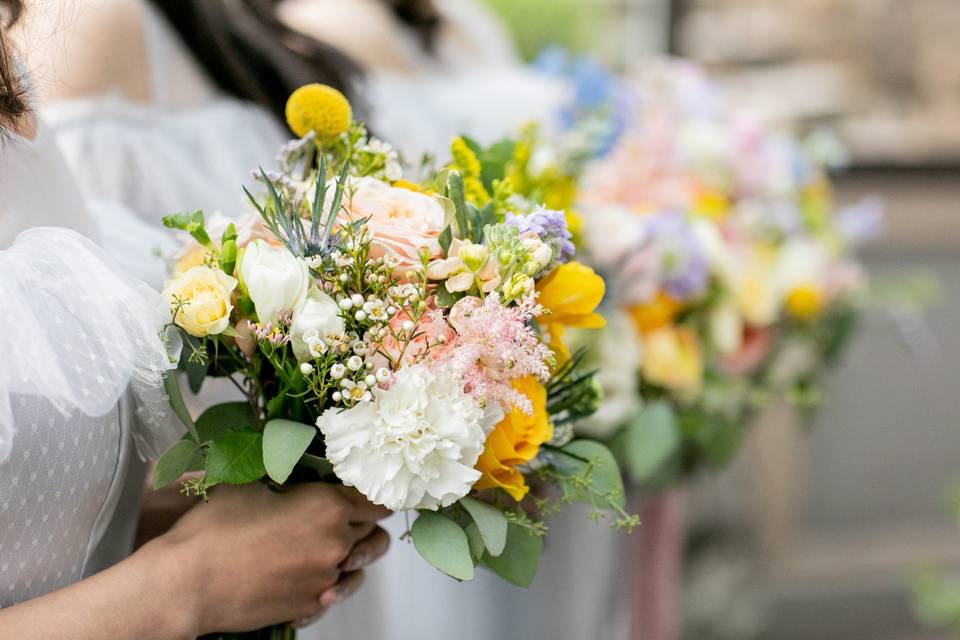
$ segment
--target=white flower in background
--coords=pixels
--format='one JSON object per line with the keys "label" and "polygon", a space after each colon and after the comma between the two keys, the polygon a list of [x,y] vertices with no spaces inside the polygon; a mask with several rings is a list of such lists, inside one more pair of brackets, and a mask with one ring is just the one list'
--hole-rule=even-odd
{"label": "white flower in background", "polygon": [[731,304],[724,304],[711,312],[709,318],[709,333],[712,345],[722,354],[729,355],[739,350],[743,342],[743,334],[744,328],[743,319],[736,307]]}
{"label": "white flower in background", "polygon": [[423,363],[398,370],[389,390],[374,388],[372,402],[361,402],[348,410],[328,409],[316,422],[325,438],[328,456],[336,474],[346,485],[355,487],[369,499],[392,510],[431,509],[448,506],[467,494],[481,474],[474,468],[483,449],[487,434],[503,416],[498,406],[485,412],[476,399],[464,392],[462,382],[446,368],[431,369]]}
{"label": "white flower in background", "polygon": [[623,311],[604,313],[608,323],[603,330],[588,332],[597,341],[591,346],[599,364],[597,379],[603,390],[603,401],[596,412],[577,425],[577,430],[587,436],[605,438],[614,434],[639,408],[641,404],[638,392],[639,382],[638,376],[643,357],[643,348],[631,319]]}
{"label": "white flower in background", "polygon": [[827,276],[830,258],[824,246],[810,239],[803,238],[792,240],[782,249],[775,277],[779,293],[787,312],[792,316],[802,319],[810,319],[818,315],[827,302]]}
{"label": "white flower in background", "polygon": [[300,362],[315,357],[320,348],[310,345],[319,345],[324,336],[331,335],[342,335],[345,331],[345,325],[338,304],[328,295],[314,286],[305,300],[294,312],[290,332],[294,354]]}
{"label": "white flower in background", "polygon": [[590,220],[590,224],[584,225],[583,232],[585,243],[593,258],[598,262],[597,266],[604,269],[614,267],[624,260],[640,246],[648,235],[642,217],[625,207],[614,205],[592,205],[583,210],[584,218]]}
{"label": "white flower in background", "polygon": [[255,240],[248,245],[240,263],[240,275],[249,295],[255,306],[260,322],[276,322],[278,314],[283,311],[299,309],[306,298],[311,282],[309,270],[305,261],[293,255],[285,248],[275,248],[262,240]]}

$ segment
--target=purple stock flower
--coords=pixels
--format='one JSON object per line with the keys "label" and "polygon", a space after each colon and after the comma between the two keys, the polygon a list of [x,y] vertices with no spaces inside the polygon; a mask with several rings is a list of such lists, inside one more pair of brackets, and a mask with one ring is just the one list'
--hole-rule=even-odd
{"label": "purple stock flower", "polygon": [[505,220],[505,224],[516,227],[521,235],[531,231],[537,234],[543,242],[552,248],[553,256],[550,264],[546,267],[545,271],[557,265],[570,261],[575,256],[575,247],[572,240],[572,235],[567,225],[565,212],[540,207],[529,214],[520,214],[508,213]]}
{"label": "purple stock flower", "polygon": [[704,248],[698,239],[684,216],[677,213],[662,213],[651,216],[649,228],[651,246],[659,257],[662,285],[665,292],[677,300],[688,300],[703,292],[708,283],[709,267]]}

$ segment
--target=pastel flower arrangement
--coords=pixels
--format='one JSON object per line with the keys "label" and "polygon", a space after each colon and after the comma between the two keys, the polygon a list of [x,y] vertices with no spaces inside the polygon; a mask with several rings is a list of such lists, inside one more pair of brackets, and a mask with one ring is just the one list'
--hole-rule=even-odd
{"label": "pastel flower arrangement", "polygon": [[[751,415],[775,397],[783,397],[806,408],[819,402],[818,378],[835,357],[852,330],[868,282],[852,251],[880,228],[883,212],[872,200],[841,211],[834,206],[826,167],[789,135],[771,129],[731,105],[698,67],[678,61],[650,61],[639,66],[596,99],[579,107],[588,122],[607,113],[618,136],[613,142],[584,143],[583,127],[562,113],[563,127],[577,143],[540,142],[555,171],[566,171],[577,186],[574,204],[582,219],[582,247],[588,261],[608,282],[601,312],[609,319],[606,329],[586,336],[606,398],[599,410],[580,425],[580,432],[609,442],[636,483],[659,486],[705,466],[722,466],[736,453]],[[579,85],[576,61],[554,59],[553,72],[566,72]]]}
{"label": "pastel flower arrangement", "polygon": [[[604,322],[594,311],[603,293],[603,280],[576,262],[564,215],[516,195],[507,180],[481,179],[475,167],[460,172],[454,164],[420,184],[407,181],[396,153],[351,119],[348,102],[328,87],[312,85],[295,92],[288,107],[292,129],[303,136],[283,147],[277,172],[257,171],[261,195],[246,191],[254,211],[238,221],[205,220],[202,212],[167,217],[166,224],[191,236],[164,292],[187,346],[182,366],[195,390],[206,376],[229,377],[243,393],[245,401],[215,406],[194,421],[184,412],[175,381],[167,386],[190,433],[159,461],[155,485],[170,484],[189,468],[203,473],[185,484],[185,491],[215,500],[214,486],[262,481],[275,485],[321,479],[342,482],[390,510],[418,512],[408,535],[425,560],[456,579],[469,580],[481,563],[515,584],[528,585],[535,575],[546,526],[542,519],[559,502],[582,501],[614,514],[614,525],[630,529],[637,520],[625,511],[620,473],[612,454],[598,442],[573,438],[573,425],[597,409],[600,397],[594,374],[580,372],[581,357],[562,347],[562,323],[600,327]],[[575,289],[585,282],[591,290],[586,298]],[[531,485],[554,488],[532,492]]]}

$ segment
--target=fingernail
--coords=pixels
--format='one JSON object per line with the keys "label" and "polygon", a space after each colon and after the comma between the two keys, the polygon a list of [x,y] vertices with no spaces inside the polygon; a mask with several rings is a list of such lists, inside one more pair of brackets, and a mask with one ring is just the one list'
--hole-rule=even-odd
{"label": "fingernail", "polygon": [[326,607],[331,607],[339,601],[340,597],[339,589],[333,588],[321,594],[320,602],[321,606]]}
{"label": "fingernail", "polygon": [[366,566],[369,562],[369,557],[365,554],[358,554],[349,558],[344,571],[355,571]]}

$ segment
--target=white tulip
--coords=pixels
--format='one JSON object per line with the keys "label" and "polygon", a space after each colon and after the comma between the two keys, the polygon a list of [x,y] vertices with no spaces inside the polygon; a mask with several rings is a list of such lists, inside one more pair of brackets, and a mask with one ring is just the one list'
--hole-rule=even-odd
{"label": "white tulip", "polygon": [[275,248],[262,240],[257,240],[247,245],[240,264],[241,276],[261,322],[276,322],[279,313],[286,310],[295,310],[301,306],[307,295],[310,283],[309,269],[305,261],[292,255],[286,248]]}

